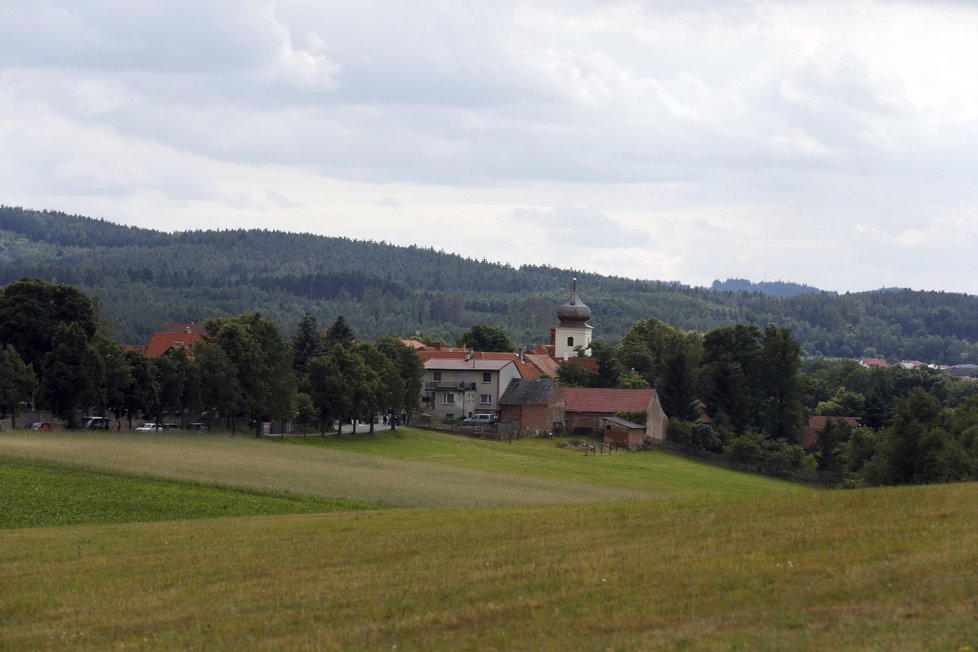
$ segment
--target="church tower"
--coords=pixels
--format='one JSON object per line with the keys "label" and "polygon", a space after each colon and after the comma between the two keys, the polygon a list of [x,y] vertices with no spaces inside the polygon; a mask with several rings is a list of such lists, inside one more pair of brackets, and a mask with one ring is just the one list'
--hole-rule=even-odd
{"label": "church tower", "polygon": [[591,355],[590,345],[592,338],[592,327],[587,323],[591,316],[591,311],[581,300],[576,291],[576,277],[572,281],[572,293],[567,301],[557,308],[556,315],[559,323],[553,329],[554,358],[566,360],[578,356],[577,348],[582,348],[587,356]]}

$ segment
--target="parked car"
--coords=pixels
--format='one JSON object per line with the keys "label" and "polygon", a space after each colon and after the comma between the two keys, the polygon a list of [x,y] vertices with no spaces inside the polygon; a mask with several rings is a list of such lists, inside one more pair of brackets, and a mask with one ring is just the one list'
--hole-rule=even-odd
{"label": "parked car", "polygon": [[147,422],[135,428],[136,431],[140,431],[144,432],[161,430],[162,426],[151,422]]}
{"label": "parked car", "polygon": [[30,430],[35,431],[52,431],[52,426],[51,422],[47,421],[39,421],[31,423]]}
{"label": "parked car", "polygon": [[177,430],[181,429],[180,425],[175,423],[166,423],[162,425],[162,429],[169,430]]}
{"label": "parked car", "polygon": [[477,413],[463,420],[463,423],[470,425],[490,425],[496,422],[496,415],[491,413]]}
{"label": "parked car", "polygon": [[110,425],[109,419],[105,417],[86,417],[84,424],[84,429],[92,429],[105,430],[109,429]]}
{"label": "parked car", "polygon": [[208,429],[205,423],[198,422],[195,422],[188,424],[187,429],[194,431],[207,431]]}

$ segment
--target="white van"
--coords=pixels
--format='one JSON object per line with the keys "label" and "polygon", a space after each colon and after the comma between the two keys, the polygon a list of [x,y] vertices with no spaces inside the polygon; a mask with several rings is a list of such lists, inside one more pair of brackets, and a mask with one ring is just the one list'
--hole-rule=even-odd
{"label": "white van", "polygon": [[464,423],[470,425],[490,425],[496,422],[496,415],[492,413],[477,413],[463,420]]}

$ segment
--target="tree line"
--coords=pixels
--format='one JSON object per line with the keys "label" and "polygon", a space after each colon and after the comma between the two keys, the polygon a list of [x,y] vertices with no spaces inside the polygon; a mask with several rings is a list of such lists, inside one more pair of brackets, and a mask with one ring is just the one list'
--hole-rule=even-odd
{"label": "tree line", "polygon": [[316,425],[323,434],[336,421],[371,420],[378,414],[413,409],[418,400],[423,369],[417,355],[392,337],[358,343],[342,317],[323,336],[310,315],[302,316],[291,339],[285,340],[274,323],[255,312],[206,321],[206,337],[191,349],[175,348],[158,357],[149,358],[140,350],[124,347],[110,338],[92,299],[74,287],[26,278],[6,285],[0,292],[0,408],[14,419],[21,406],[43,405],[72,428],[78,427],[80,411],[111,414],[132,426],[133,419],[144,418],[162,422],[165,415],[201,413],[225,420],[234,432],[239,418],[247,418],[259,436],[264,421],[292,421]]}
{"label": "tree line", "polygon": [[[789,473],[796,469],[822,472],[828,479],[848,486],[978,480],[978,383],[925,367],[905,369],[898,366],[868,369],[848,359],[805,358],[790,330],[769,325],[763,329],[742,323],[702,333],[680,330],[655,318],[638,321],[616,347],[592,341],[593,360],[572,359],[559,370],[560,383],[571,386],[656,388],[665,413],[670,417],[669,439],[676,444],[724,455],[737,465],[775,473]],[[808,451],[799,444],[811,416],[828,417]]]}
{"label": "tree line", "polygon": [[9,283],[26,275],[76,287],[99,299],[101,312],[121,342],[146,342],[159,323],[176,319],[193,320],[258,312],[284,332],[292,328],[295,316],[307,312],[325,323],[342,313],[365,339],[389,333],[413,333],[452,342],[474,322],[505,329],[518,346],[533,346],[546,338],[555,307],[566,298],[568,278],[576,275],[604,342],[619,344],[637,321],[653,315],[682,330],[705,332],[738,324],[789,328],[806,356],[848,357],[871,356],[953,364],[978,361],[978,298],[965,294],[885,290],[838,295],[804,288],[804,293],[782,296],[756,291],[759,286],[726,282],[709,289],[657,281],[627,279],[537,265],[513,266],[473,260],[423,247],[397,247],[385,243],[261,230],[192,231],[171,234],[55,212],[0,206],[0,230],[5,235],[0,255],[0,283]]}

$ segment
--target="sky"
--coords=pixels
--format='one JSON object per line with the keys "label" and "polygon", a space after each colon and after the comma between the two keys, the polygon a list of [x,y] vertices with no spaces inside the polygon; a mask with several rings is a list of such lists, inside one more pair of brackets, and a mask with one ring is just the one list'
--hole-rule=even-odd
{"label": "sky", "polygon": [[799,282],[838,292],[896,287],[978,293],[973,261],[978,243],[978,3],[946,1],[767,2],[540,0],[382,2],[377,0],[0,0],[0,204],[61,211],[162,230],[263,228],[423,246],[511,265],[542,264],[598,273],[703,285],[728,277]]}

